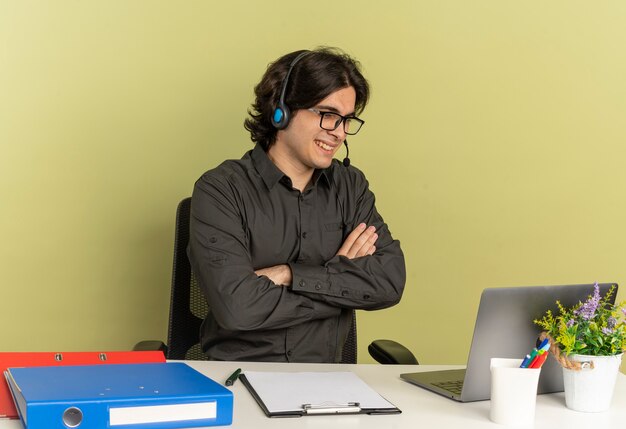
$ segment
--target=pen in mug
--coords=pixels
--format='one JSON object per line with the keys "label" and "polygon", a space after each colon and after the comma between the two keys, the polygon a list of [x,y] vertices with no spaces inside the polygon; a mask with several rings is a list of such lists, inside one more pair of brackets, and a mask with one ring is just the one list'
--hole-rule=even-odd
{"label": "pen in mug", "polygon": [[530,364],[531,360],[531,358],[529,354],[527,354],[523,360],[520,366],[520,368],[525,368]]}
{"label": "pen in mug", "polygon": [[529,361],[527,365],[524,367],[528,367],[528,364],[532,363],[533,359],[534,360],[538,353],[539,352],[537,348],[533,348],[529,356]]}
{"label": "pen in mug", "polygon": [[[536,355],[526,367],[529,368],[534,368],[538,367],[537,365],[541,366],[546,359],[549,352],[550,342],[546,339],[541,343],[540,347],[537,351]],[[542,359],[540,364],[537,363],[540,359],[543,355],[543,359]]]}
{"label": "pen in mug", "polygon": [[[550,346],[549,340],[547,338],[542,341],[538,347],[534,348],[531,353],[524,358],[519,368],[531,368],[537,367],[533,365],[541,355],[547,354]],[[546,356],[541,363],[545,362]]]}
{"label": "pen in mug", "polygon": [[538,356],[529,366],[529,368],[541,368],[542,366],[545,362],[549,353],[547,352],[546,352]]}
{"label": "pen in mug", "polygon": [[527,368],[535,368],[537,363],[543,354],[538,353],[526,367]]}

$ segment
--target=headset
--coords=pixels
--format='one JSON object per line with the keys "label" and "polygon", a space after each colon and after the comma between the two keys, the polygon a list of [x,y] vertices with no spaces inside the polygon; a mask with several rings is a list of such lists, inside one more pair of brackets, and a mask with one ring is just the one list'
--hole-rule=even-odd
{"label": "headset", "polygon": [[271,119],[272,124],[276,129],[281,130],[286,128],[290,120],[290,111],[288,107],[285,103],[285,96],[290,74],[297,63],[304,57],[311,53],[311,51],[304,51],[297,56],[291,63],[282,85],[280,97],[278,104],[273,113]]}

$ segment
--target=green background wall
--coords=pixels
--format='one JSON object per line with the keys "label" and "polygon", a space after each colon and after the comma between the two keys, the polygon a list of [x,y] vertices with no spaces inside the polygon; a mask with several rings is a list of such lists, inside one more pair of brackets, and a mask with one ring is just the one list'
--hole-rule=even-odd
{"label": "green background wall", "polygon": [[358,58],[373,87],[372,101],[363,116],[368,125],[351,143],[352,161],[367,173],[380,210],[406,252],[408,278],[405,295],[398,307],[359,315],[360,362],[370,362],[365,346],[375,338],[393,338],[410,347],[425,364],[465,362],[480,292],[485,287],[615,281],[626,287],[625,219],[626,147],[626,3],[622,1],[326,1],[33,1],[1,0],[0,5],[0,200],[1,350],[73,350],[128,349],[138,340],[166,337],[175,204],[190,193],[195,179],[225,158],[238,158],[252,146],[242,124],[256,84],[269,61],[289,51],[321,45],[339,46]]}

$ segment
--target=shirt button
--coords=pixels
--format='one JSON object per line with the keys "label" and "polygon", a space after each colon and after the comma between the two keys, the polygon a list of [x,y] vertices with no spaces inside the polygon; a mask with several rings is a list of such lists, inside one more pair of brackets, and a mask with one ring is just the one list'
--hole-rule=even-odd
{"label": "shirt button", "polygon": [[299,199],[300,201],[304,201],[304,196],[303,195],[299,195]]}
{"label": "shirt button", "polygon": [[304,280],[300,280],[299,285],[300,287],[304,287],[306,284]]}
{"label": "shirt button", "polygon": [[217,242],[217,238],[215,237],[210,237],[209,241],[211,242],[209,243],[215,243]]}
{"label": "shirt button", "polygon": [[289,358],[292,354],[292,351],[290,350],[288,351],[287,352],[287,356],[289,356]]}
{"label": "shirt button", "polygon": [[303,239],[306,239],[307,235],[307,232],[302,232],[302,233],[301,235]]}
{"label": "shirt button", "polygon": [[322,287],[320,283],[316,283],[315,288],[317,290],[321,290]]}
{"label": "shirt button", "polygon": [[343,290],[341,293],[342,297],[347,297],[349,294],[350,293],[346,290]]}
{"label": "shirt button", "polygon": [[366,294],[363,296],[363,299],[367,300],[371,298],[370,295]]}

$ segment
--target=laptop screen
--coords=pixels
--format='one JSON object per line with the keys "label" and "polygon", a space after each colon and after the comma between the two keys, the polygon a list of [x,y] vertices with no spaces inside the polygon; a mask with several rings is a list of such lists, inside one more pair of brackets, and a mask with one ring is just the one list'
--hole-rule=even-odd
{"label": "laptop screen", "polygon": [[[522,359],[534,346],[541,328],[532,321],[541,318],[549,308],[558,315],[557,300],[567,307],[573,306],[593,293],[593,284],[582,285],[493,288],[484,290],[481,297],[466,372],[463,396],[489,398],[490,390],[490,361],[492,357]],[[563,391],[562,369],[554,359],[550,358],[543,367],[537,392],[544,393]],[[610,283],[600,284],[600,291],[603,296],[610,287]]]}
{"label": "laptop screen", "polygon": [[[490,398],[490,358],[509,358],[522,359],[534,346],[541,329],[532,321],[542,317],[548,309],[558,314],[557,299],[567,308],[585,300],[593,291],[593,284],[576,285],[493,288],[487,288],[482,292],[475,324],[474,331],[460,396],[445,394],[454,399],[465,401],[485,400]],[[563,382],[562,369],[553,358],[549,358],[542,368],[538,389],[539,393],[559,392],[563,390]],[[401,375],[403,379],[443,394],[438,387],[430,387],[438,383],[434,372],[427,375],[423,373],[405,374]],[[611,298],[614,302],[617,291],[617,283],[604,283],[599,285],[602,297],[614,284],[616,289]],[[442,379],[450,381],[449,371],[438,371]]]}

